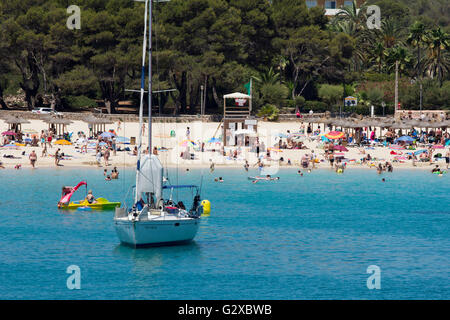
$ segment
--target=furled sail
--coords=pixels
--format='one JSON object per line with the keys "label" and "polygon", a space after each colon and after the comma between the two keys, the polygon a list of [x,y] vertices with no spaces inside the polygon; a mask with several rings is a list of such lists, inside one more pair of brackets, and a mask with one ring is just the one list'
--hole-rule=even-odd
{"label": "furled sail", "polygon": [[157,156],[153,155],[143,155],[139,163],[139,167],[137,171],[137,179],[138,183],[136,187],[136,191],[138,195],[146,192],[153,193],[156,197],[157,201],[162,198],[163,174],[163,168],[161,163]]}

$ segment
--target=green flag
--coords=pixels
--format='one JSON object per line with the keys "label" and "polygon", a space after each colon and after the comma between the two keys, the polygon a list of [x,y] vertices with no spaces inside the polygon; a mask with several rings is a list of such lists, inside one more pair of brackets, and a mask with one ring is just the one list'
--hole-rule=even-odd
{"label": "green flag", "polygon": [[251,93],[251,81],[247,82],[249,83],[244,84],[244,86],[247,90],[249,96]]}

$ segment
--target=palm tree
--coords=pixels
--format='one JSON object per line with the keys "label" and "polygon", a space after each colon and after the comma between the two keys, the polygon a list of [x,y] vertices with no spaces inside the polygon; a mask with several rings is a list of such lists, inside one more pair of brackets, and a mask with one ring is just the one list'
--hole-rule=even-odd
{"label": "palm tree", "polygon": [[424,24],[418,21],[417,21],[410,27],[410,32],[407,39],[407,43],[413,46],[413,47],[417,47],[417,63],[415,68],[417,77],[418,77],[419,83],[420,92],[419,96],[420,96],[419,100],[420,110],[422,110],[423,98],[423,91],[422,78],[423,74],[422,70],[421,47],[426,42],[427,38],[427,32],[426,28]]}
{"label": "palm tree", "polygon": [[383,43],[386,48],[391,48],[395,46],[397,44],[401,44],[402,42],[403,34],[403,30],[399,23],[395,20],[393,19],[386,19],[388,20],[383,20],[381,25],[381,29],[379,33],[379,36]]}
{"label": "palm tree", "polygon": [[336,14],[331,23],[334,25],[342,21],[348,21],[352,23],[357,31],[364,29],[367,18],[366,15],[366,5],[362,5],[359,10],[357,6],[356,0],[353,1],[351,6],[345,6],[341,7],[339,12]]}
{"label": "palm tree", "polygon": [[439,81],[441,86],[444,78],[445,74],[449,72],[450,68],[450,64],[448,50],[450,46],[450,42],[449,35],[439,27],[431,31],[428,36],[426,41],[428,45],[428,58],[426,64],[426,68],[428,72],[432,78],[437,77]]}
{"label": "palm tree", "polygon": [[402,46],[398,46],[391,48],[384,53],[387,57],[387,61],[389,64],[389,69],[392,70],[392,67],[395,66],[395,100],[394,109],[397,110],[398,106],[398,87],[399,69],[403,71],[407,68],[411,60],[408,50]]}
{"label": "palm tree", "polygon": [[398,45],[385,51],[386,60],[388,64],[388,68],[391,72],[396,65],[397,63],[398,67],[398,71],[405,72],[411,64],[412,59],[410,54],[407,48],[400,45]]}
{"label": "palm tree", "polygon": [[382,42],[378,42],[373,46],[372,51],[373,57],[371,60],[375,62],[377,64],[378,68],[378,72],[381,73],[384,60],[385,60],[385,49]]}
{"label": "palm tree", "polygon": [[409,31],[410,31],[408,36],[407,39],[407,43],[417,48],[417,55],[416,74],[420,77],[422,76],[421,67],[421,51],[422,45],[426,42],[427,38],[427,32],[426,28],[424,24],[418,21],[416,21],[411,27]]}
{"label": "palm tree", "polygon": [[280,83],[280,73],[274,71],[273,67],[271,67],[265,71],[260,73],[259,76],[255,76],[253,77],[257,83],[261,85],[268,84],[273,84]]}

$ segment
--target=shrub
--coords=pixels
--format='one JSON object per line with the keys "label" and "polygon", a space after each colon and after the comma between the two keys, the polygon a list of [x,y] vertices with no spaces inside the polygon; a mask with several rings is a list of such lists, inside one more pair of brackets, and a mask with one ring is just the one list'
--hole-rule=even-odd
{"label": "shrub", "polygon": [[336,105],[342,98],[343,97],[344,89],[342,85],[333,85],[323,84],[319,86],[318,94],[320,98],[320,99],[327,103],[332,105]]}
{"label": "shrub", "polygon": [[269,104],[273,104],[277,106],[282,106],[283,103],[288,95],[289,91],[289,89],[284,85],[276,83],[274,84],[268,83],[261,85],[260,92],[264,103]]}
{"label": "shrub", "polygon": [[267,104],[260,109],[257,115],[260,117],[267,118],[268,120],[275,121],[278,119],[279,114],[279,110],[275,105]]}
{"label": "shrub", "polygon": [[63,104],[67,106],[72,109],[81,109],[85,108],[96,107],[97,105],[95,101],[85,96],[67,96],[63,98]]}
{"label": "shrub", "polygon": [[326,103],[319,101],[306,101],[304,107],[304,109],[300,111],[307,113],[311,110],[314,112],[318,113],[322,113],[327,111],[331,111],[328,109],[330,109]]}

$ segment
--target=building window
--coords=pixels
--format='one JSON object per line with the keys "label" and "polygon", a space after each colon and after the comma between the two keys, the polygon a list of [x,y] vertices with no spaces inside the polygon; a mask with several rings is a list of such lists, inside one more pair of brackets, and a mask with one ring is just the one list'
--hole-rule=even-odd
{"label": "building window", "polygon": [[353,1],[344,1],[344,6],[352,7],[353,5]]}
{"label": "building window", "polygon": [[325,4],[325,9],[336,9],[336,1],[326,1]]}
{"label": "building window", "polygon": [[308,8],[316,7],[317,5],[317,0],[312,0],[310,1],[306,1],[306,4]]}

